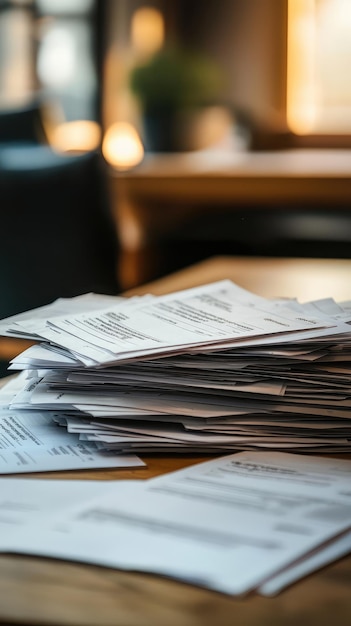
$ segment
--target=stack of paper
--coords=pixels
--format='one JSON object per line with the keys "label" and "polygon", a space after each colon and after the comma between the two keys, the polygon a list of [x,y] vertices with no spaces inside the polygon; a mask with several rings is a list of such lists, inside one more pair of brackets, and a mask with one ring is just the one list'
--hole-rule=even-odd
{"label": "stack of paper", "polygon": [[350,303],[337,303],[330,298],[307,303],[283,299],[270,300],[251,294],[227,280],[159,297],[109,298],[90,294],[69,300],[61,300],[49,306],[0,322],[0,333],[33,338],[40,342],[15,358],[11,365],[12,370],[25,370],[12,397],[7,403],[12,412],[29,410],[47,414],[85,444],[94,443],[99,449],[122,453],[137,452],[214,452],[261,449],[292,450],[296,452],[341,452],[350,450],[351,424],[351,395],[350,378],[351,320]]}

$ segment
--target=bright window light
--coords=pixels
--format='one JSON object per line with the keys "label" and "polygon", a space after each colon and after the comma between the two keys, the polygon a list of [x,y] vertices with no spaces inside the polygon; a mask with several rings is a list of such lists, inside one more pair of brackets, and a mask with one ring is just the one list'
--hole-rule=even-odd
{"label": "bright window light", "polygon": [[39,12],[46,14],[67,14],[74,14],[87,13],[93,8],[93,4],[92,0],[37,0],[36,3]]}
{"label": "bright window light", "polygon": [[50,87],[57,88],[65,86],[71,82],[75,74],[76,60],[76,47],[75,42],[70,32],[66,29],[60,26],[54,26],[46,35],[43,39],[38,55],[38,75],[43,84]]}
{"label": "bright window light", "polygon": [[288,54],[287,77],[287,123],[294,132],[301,135],[314,133],[331,134],[343,134],[351,132],[351,84],[348,78],[351,64],[351,0],[288,0]]}

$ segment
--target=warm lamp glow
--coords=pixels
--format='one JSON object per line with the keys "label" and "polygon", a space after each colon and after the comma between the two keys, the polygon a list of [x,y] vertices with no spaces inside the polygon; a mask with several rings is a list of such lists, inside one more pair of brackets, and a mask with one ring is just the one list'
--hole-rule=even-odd
{"label": "warm lamp glow", "polygon": [[131,29],[131,36],[133,47],[139,52],[146,55],[153,54],[162,47],[164,40],[164,20],[161,12],[156,9],[149,7],[144,7],[135,11],[135,12],[132,18]]}
{"label": "warm lamp glow", "polygon": [[144,156],[144,148],[137,132],[131,124],[124,122],[120,122],[114,124],[107,130],[103,140],[102,151],[106,161],[116,168],[124,170],[131,168],[139,164],[142,160]]}
{"label": "warm lamp glow", "polygon": [[58,125],[50,131],[50,142],[53,148],[54,149],[60,152],[84,152],[96,149],[100,143],[101,131],[99,124],[93,121],[85,120],[76,120],[78,121],[66,122]]}

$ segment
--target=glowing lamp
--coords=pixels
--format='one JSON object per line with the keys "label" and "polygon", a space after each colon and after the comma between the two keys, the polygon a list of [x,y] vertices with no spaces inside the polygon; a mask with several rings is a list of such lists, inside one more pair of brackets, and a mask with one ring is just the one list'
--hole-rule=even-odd
{"label": "glowing lamp", "polygon": [[101,135],[101,130],[99,124],[93,121],[85,120],[75,120],[77,121],[65,122],[54,127],[50,134],[50,142],[54,150],[61,152],[84,152],[95,149],[99,146]]}
{"label": "glowing lamp", "polygon": [[124,122],[119,122],[114,124],[107,130],[102,143],[102,152],[107,162],[118,169],[123,170],[129,169],[139,164],[142,160],[144,156],[144,149],[139,136],[136,130],[131,124]]}

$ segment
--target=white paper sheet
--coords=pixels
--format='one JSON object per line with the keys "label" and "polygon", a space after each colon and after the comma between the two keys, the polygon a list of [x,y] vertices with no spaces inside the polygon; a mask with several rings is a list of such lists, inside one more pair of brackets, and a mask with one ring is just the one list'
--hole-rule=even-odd
{"label": "white paper sheet", "polygon": [[134,454],[122,455],[104,452],[98,449],[93,445],[79,440],[79,435],[69,433],[55,423],[54,416],[49,412],[21,411],[12,411],[8,409],[0,409],[0,474],[22,473],[93,468],[121,468],[145,466],[144,462]]}
{"label": "white paper sheet", "polygon": [[340,537],[332,541],[322,548],[317,548],[315,552],[305,558],[303,558],[294,565],[288,568],[262,585],[258,590],[261,595],[270,596],[274,596],[287,587],[304,577],[342,557],[351,553],[351,533],[347,532]]}
{"label": "white paper sheet", "polygon": [[12,530],[13,525],[20,526],[38,522],[38,532],[40,532],[40,523],[46,515],[62,514],[64,507],[71,507],[95,497],[101,496],[106,489],[110,489],[109,482],[96,480],[55,480],[6,477],[8,478],[0,478],[0,549],[1,541],[5,539],[7,533]]}
{"label": "white paper sheet", "polygon": [[287,333],[298,330],[321,328],[334,325],[306,315],[302,317],[300,313],[282,307],[276,308],[270,301],[244,291],[228,280],[163,296],[145,303],[133,301],[116,305],[96,312],[56,317],[46,323],[45,327],[41,324],[32,330],[40,336],[72,351],[84,358],[92,359],[101,364],[132,356],[161,353],[170,348],[179,350],[198,344],[209,344],[220,341],[270,335],[276,333]]}
{"label": "white paper sheet", "polygon": [[66,510],[44,524],[39,538],[30,526],[7,537],[7,548],[12,551],[45,555],[104,565],[164,574],[231,594],[243,594],[262,585],[269,578],[351,526],[350,462],[331,459],[310,458],[280,453],[240,453],[204,463],[141,483],[126,485],[125,492],[106,492],[102,497]]}

